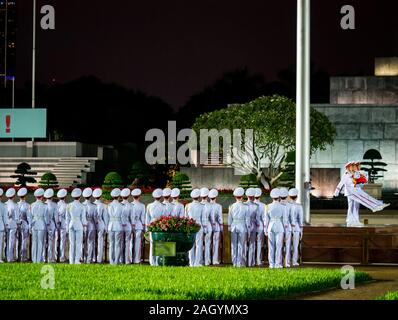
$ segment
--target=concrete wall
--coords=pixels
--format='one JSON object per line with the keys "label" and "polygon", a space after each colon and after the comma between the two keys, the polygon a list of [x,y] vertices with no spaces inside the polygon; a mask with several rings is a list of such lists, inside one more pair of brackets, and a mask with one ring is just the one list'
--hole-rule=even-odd
{"label": "concrete wall", "polygon": [[398,104],[398,77],[380,76],[381,77],[369,76],[364,77],[331,77],[330,82],[330,104],[376,104],[381,105]]}
{"label": "concrete wall", "polygon": [[333,146],[328,146],[326,150],[317,152],[311,159],[311,167],[316,168],[340,168],[342,173],[345,162],[352,160],[362,160],[365,152],[370,149],[377,149],[381,154],[384,160],[388,165],[384,178],[380,180],[383,184],[384,189],[398,189],[398,106],[385,106],[331,105],[313,105],[317,110],[324,113],[336,127],[337,131],[337,137]]}
{"label": "concrete wall", "polygon": [[226,189],[231,190],[235,188],[239,185],[241,176],[237,175],[236,176],[233,168],[220,167],[214,168],[190,167],[181,167],[181,172],[185,173],[190,177],[192,184],[192,188],[199,188],[205,186],[209,188],[216,188],[220,190]]}
{"label": "concrete wall", "polygon": [[85,144],[77,142],[36,142],[32,145],[31,141],[26,142],[0,142],[0,157],[74,157],[97,157],[98,153],[98,145]]}

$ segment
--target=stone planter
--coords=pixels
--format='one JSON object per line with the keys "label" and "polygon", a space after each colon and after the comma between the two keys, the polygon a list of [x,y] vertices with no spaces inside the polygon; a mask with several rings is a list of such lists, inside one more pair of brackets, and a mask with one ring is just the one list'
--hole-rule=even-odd
{"label": "stone planter", "polygon": [[363,190],[367,193],[373,197],[377,199],[381,199],[382,197],[382,184],[374,183],[372,184],[368,184],[364,185]]}
{"label": "stone planter", "polygon": [[192,248],[194,244],[196,236],[196,233],[187,234],[185,233],[156,232],[151,233],[153,243],[154,242],[176,242],[176,256],[160,256],[158,261],[160,266],[189,266],[189,260],[188,253]]}

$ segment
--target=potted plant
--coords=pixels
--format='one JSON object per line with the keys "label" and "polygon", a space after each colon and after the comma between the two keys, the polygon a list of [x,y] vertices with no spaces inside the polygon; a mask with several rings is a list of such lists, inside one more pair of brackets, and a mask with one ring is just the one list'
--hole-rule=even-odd
{"label": "potted plant", "polygon": [[380,152],[374,149],[370,149],[364,154],[363,159],[368,161],[361,162],[361,166],[366,166],[362,169],[368,173],[368,179],[369,183],[364,186],[364,190],[369,194],[377,199],[381,199],[382,195],[382,183],[375,183],[378,179],[383,177],[382,173],[388,171],[382,167],[387,167],[387,163],[381,162],[382,158]]}
{"label": "potted plant", "polygon": [[162,216],[148,225],[148,230],[151,234],[154,247],[168,242],[173,247],[175,246],[175,251],[172,255],[167,254],[159,255],[159,265],[176,266],[188,266],[189,264],[188,251],[191,250],[195,241],[196,233],[200,230],[201,226],[192,218],[183,217],[183,218],[167,216]]}

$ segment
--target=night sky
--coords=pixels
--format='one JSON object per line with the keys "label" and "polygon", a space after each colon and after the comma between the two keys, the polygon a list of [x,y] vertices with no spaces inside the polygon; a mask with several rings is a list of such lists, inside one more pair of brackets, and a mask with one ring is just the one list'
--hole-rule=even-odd
{"label": "night sky", "polygon": [[[175,108],[182,106],[191,95],[200,91],[220,77],[224,72],[247,66],[251,72],[262,72],[267,80],[275,80],[279,71],[295,63],[296,19],[296,0],[199,0],[138,1],[124,0],[117,1],[103,0],[38,0],[38,7],[47,4],[54,5],[56,12],[56,31],[45,31],[38,29],[38,47],[37,80],[47,84],[54,79],[58,82],[65,82],[86,75],[95,75],[107,82],[115,82],[128,88],[139,89],[149,94],[159,96]],[[317,68],[323,68],[332,75],[354,75],[373,74],[375,56],[398,56],[398,1],[384,0],[326,0],[319,1],[312,0],[312,59]],[[17,85],[22,86],[31,76],[32,0],[18,0],[17,71]],[[346,32],[340,28],[340,8],[346,4],[354,5],[356,12],[356,30]]]}

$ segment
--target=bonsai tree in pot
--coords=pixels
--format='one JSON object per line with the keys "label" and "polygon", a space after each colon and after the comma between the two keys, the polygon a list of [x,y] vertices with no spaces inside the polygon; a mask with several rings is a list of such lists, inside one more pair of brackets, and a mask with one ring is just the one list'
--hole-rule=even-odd
{"label": "bonsai tree in pot", "polygon": [[[159,242],[162,246],[166,243],[175,243],[175,253],[171,254],[159,254],[159,265],[180,266],[188,266],[189,264],[188,251],[191,250],[195,241],[196,234],[200,229],[201,227],[194,219],[185,217],[181,218],[180,217],[162,216],[148,225],[148,233],[150,231],[155,248]],[[167,252],[168,246],[165,246]],[[156,251],[155,249],[154,254],[155,256]],[[172,248],[174,244],[171,244]]]}
{"label": "bonsai tree in pot", "polygon": [[17,175],[12,175],[9,177],[17,179],[16,183],[15,184],[16,186],[25,187],[27,186],[27,183],[36,183],[35,174],[36,176],[37,172],[31,171],[31,167],[28,163],[24,162],[23,162],[18,165],[16,170],[13,172]]}
{"label": "bonsai tree in pot", "polygon": [[382,159],[380,152],[374,149],[370,149],[364,154],[363,159],[367,161],[362,162],[362,166],[366,166],[362,169],[368,173],[368,178],[369,184],[364,187],[367,192],[372,196],[380,199],[382,195],[382,184],[376,183],[378,179],[383,177],[382,173],[388,171],[384,168],[388,165],[381,161]]}

